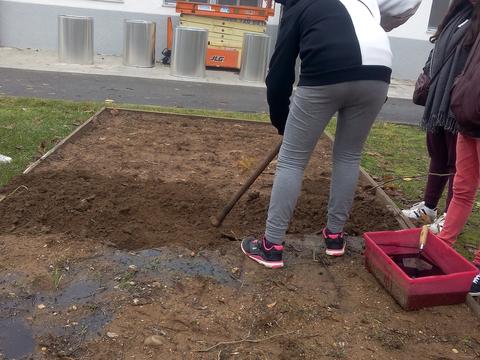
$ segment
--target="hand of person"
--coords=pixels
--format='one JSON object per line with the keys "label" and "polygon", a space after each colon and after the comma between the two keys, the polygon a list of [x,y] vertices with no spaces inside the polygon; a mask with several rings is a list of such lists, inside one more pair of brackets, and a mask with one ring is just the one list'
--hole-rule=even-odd
{"label": "hand of person", "polygon": [[400,26],[410,19],[416,12],[421,4],[421,0],[377,0],[379,6],[381,17],[381,25],[384,30],[388,32]]}

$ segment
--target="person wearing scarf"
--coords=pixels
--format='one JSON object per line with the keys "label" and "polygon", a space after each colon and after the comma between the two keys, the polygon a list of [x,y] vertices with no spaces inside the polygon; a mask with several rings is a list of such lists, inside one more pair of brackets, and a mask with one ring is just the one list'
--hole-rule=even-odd
{"label": "person wearing scarf", "polygon": [[[454,244],[467,222],[472,211],[480,183],[480,127],[476,122],[468,125],[457,123],[458,137],[456,151],[457,155],[456,166],[456,173],[453,186],[453,197],[446,218],[444,226],[438,237],[450,245]],[[478,59],[480,48],[479,42],[480,26],[480,2],[476,1],[473,13],[471,19],[470,29],[465,39],[465,44],[467,48],[475,42],[474,48],[472,48],[472,59]],[[480,245],[473,260],[473,264],[479,268],[479,274],[475,276],[472,282],[470,293],[473,296],[480,296]],[[477,61],[468,64],[469,70],[475,71],[467,76],[480,72]],[[475,76],[470,78],[474,80]],[[480,86],[477,82],[476,86]]]}
{"label": "person wearing scarf", "polygon": [[[445,216],[453,195],[453,180],[455,173],[457,133],[455,117],[450,108],[450,93],[456,77],[461,73],[469,54],[469,47],[465,46],[463,41],[470,28],[470,19],[472,15],[473,6],[471,0],[454,0],[444,20],[431,40],[435,45],[425,66],[424,70],[433,80],[430,86],[423,117],[421,121],[421,126],[427,133],[426,137],[428,151],[430,158],[429,172],[423,201],[415,204],[409,209],[403,210],[403,214],[412,219],[432,223],[430,227],[432,232],[437,233],[442,230],[445,220]],[[438,217],[437,206],[448,182],[448,189],[445,209]]]}

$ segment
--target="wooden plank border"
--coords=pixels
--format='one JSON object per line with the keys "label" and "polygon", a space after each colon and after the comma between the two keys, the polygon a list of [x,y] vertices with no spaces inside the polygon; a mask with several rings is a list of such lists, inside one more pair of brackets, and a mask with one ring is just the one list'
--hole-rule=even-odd
{"label": "wooden plank border", "polygon": [[[172,112],[168,111],[144,110],[140,109],[133,109],[121,107],[112,106],[108,106],[104,108],[107,110],[116,110],[124,112],[128,112],[143,113],[151,114],[168,115],[182,117],[188,117],[202,119],[207,119],[221,121],[225,121],[245,123],[254,124],[261,126],[267,125],[271,123],[252,119],[242,119],[230,117],[224,117],[213,115],[206,115],[192,114],[184,113],[186,114]],[[184,109],[187,111],[190,109]]]}
{"label": "wooden plank border", "polygon": [[99,110],[85,122],[79,126],[71,133],[57,144],[40,158],[28,166],[23,172],[24,175],[29,173],[38,166],[46,159],[51,155],[57,151],[66,144],[78,138],[81,133],[102,113],[107,109],[103,107]]}

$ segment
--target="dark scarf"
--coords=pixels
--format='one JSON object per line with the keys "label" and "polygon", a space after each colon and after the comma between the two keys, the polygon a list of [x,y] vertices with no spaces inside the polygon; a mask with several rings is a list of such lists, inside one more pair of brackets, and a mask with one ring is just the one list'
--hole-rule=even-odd
{"label": "dark scarf", "polygon": [[[436,41],[435,46],[427,63],[426,68],[429,72],[430,78],[434,75],[441,69],[439,73],[430,86],[424,113],[421,124],[422,128],[428,131],[435,132],[438,128],[442,128],[452,133],[456,133],[456,122],[455,117],[450,109],[450,95],[453,84],[456,78],[462,71],[468,56],[468,50],[460,44],[469,26],[469,22],[459,28],[460,25],[471,16],[472,8],[470,7],[461,11],[449,22]],[[453,50],[454,54],[447,60],[446,60]]]}

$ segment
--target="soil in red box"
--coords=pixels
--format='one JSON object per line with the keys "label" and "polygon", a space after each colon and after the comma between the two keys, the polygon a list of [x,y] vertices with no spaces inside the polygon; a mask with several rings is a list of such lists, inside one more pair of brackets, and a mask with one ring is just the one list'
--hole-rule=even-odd
{"label": "soil in red box", "polygon": [[400,267],[405,274],[412,278],[418,278],[430,276],[445,275],[443,271],[431,261],[423,255],[419,253],[415,254],[409,254],[397,255],[391,256],[392,260]]}
{"label": "soil in red box", "polygon": [[[364,268],[360,239],[350,239],[346,256],[336,259],[328,258],[321,249],[322,239],[316,233],[324,227],[330,179],[330,145],[327,139],[320,140],[307,170],[301,195],[287,238],[285,256],[286,268],[274,271],[261,267],[242,255],[237,239],[247,235],[262,233],[275,169],[274,161],[235,207],[221,228],[211,228],[209,217],[218,213],[279,139],[269,124],[250,123],[131,112],[112,113],[105,111],[77,136],[28,174],[17,177],[0,192],[5,197],[0,205],[0,358],[67,359],[166,359],[171,360],[244,359],[412,359],[475,359],[480,355],[480,327],[474,314],[464,305],[427,309],[415,312],[404,312]],[[360,183],[346,231],[353,236],[365,231],[393,229],[398,225],[390,213]]]}

